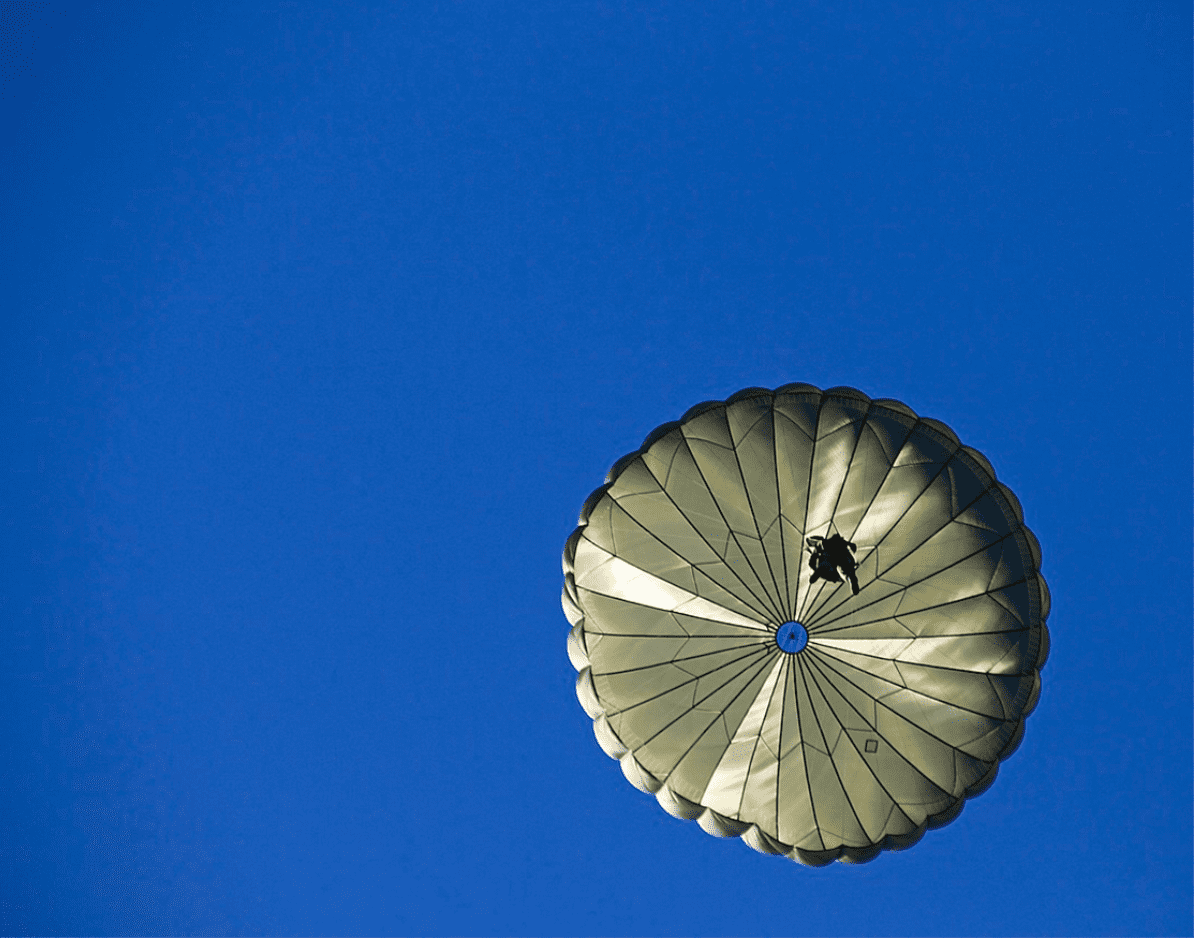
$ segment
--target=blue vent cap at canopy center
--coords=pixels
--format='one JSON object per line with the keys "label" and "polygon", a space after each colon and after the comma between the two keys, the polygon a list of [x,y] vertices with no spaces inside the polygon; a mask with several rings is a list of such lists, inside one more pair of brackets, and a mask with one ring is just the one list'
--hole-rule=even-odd
{"label": "blue vent cap at canopy center", "polygon": [[776,642],[781,651],[792,654],[802,651],[808,643],[808,632],[801,623],[794,621],[788,621],[781,624],[776,631]]}

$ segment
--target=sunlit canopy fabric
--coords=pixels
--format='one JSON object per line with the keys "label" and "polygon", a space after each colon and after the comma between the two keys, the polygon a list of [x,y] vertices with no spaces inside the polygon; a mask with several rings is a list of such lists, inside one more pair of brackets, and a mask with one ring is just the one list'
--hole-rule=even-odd
{"label": "sunlit canopy fabric", "polygon": [[[702,404],[649,434],[641,449],[619,460],[589,499],[565,548],[563,606],[571,624],[568,651],[578,672],[577,691],[601,745],[636,787],[654,794],[666,810],[720,836],[740,836],[754,848],[812,864],[869,861],[882,849],[904,849],[960,813],[964,801],[992,784],[1000,761],[1016,748],[1038,696],[1047,647],[1048,591],[1039,571],[1040,551],[1015,499],[980,453],[962,445],[950,429],[895,400],[873,400],[855,389],[792,384],[775,390],[748,388],[725,401]],[[835,534],[854,544],[859,593],[846,582],[810,582],[808,538]],[[807,630],[807,645],[793,653],[789,641],[796,622]]]}

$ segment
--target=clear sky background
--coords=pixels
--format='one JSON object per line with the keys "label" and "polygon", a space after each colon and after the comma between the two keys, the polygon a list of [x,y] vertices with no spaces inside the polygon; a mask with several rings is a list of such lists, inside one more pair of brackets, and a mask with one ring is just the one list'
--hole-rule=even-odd
{"label": "clear sky background", "polygon": [[[0,4],[4,446],[0,602],[0,932],[12,934],[218,934],[1175,935],[1191,933],[1191,11],[1182,3],[597,3],[591,2]],[[1021,748],[955,823],[866,866],[807,869],[669,817],[600,751],[574,693],[560,603],[560,553],[583,501],[616,459],[696,402],[795,381],[855,387],[947,422],[1015,491],[1040,542],[1054,606],[1043,693]]]}

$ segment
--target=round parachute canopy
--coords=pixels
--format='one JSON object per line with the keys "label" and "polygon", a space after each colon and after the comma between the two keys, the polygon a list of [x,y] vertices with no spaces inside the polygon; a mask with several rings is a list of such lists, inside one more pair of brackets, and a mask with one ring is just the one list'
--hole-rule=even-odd
{"label": "round parachute canopy", "polygon": [[565,547],[563,605],[572,627],[567,648],[578,673],[577,692],[601,746],[637,788],[655,795],[665,810],[718,836],[740,836],[753,848],[814,865],[867,862],[884,849],[903,849],[959,815],[965,800],[984,791],[1021,740],[1025,719],[1037,702],[1048,644],[1049,593],[1040,572],[1040,551],[1015,499],[980,453],[963,445],[948,427],[893,400],[872,400],[858,390],[794,384],[774,390],[747,388],[724,402],[708,402],[652,432],[639,450],[616,461],[603,486],[591,494]]}

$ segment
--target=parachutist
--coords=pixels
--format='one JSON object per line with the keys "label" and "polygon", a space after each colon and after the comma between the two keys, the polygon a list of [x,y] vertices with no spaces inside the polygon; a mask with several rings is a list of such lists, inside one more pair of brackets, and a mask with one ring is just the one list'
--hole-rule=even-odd
{"label": "parachutist", "polygon": [[853,542],[846,541],[840,534],[834,534],[827,538],[812,536],[806,538],[810,552],[809,566],[814,571],[810,579],[810,583],[820,579],[838,583],[842,582],[839,572],[844,573],[850,584],[854,595],[858,594],[860,589],[856,573],[857,565],[853,556],[856,546]]}

